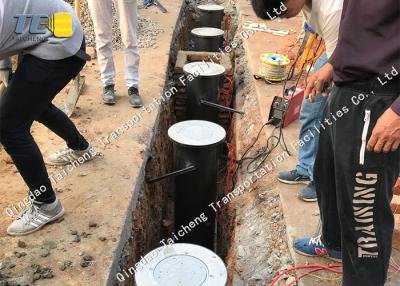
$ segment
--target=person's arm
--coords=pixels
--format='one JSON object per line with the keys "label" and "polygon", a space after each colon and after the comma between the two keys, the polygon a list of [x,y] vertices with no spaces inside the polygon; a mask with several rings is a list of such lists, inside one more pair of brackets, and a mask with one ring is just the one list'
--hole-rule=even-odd
{"label": "person's arm", "polygon": [[9,58],[5,58],[7,59],[0,60],[0,94],[1,96],[6,88],[7,88],[9,81],[12,69],[12,65],[10,60]]}
{"label": "person's arm", "polygon": [[342,14],[342,10],[340,9],[334,11],[327,16],[326,17],[322,16],[320,17],[324,17],[319,19],[321,28],[322,29],[321,36],[325,42],[326,50],[329,59],[330,58],[331,58],[336,48],[338,42],[339,28]]}
{"label": "person's arm", "polygon": [[322,93],[326,83],[331,81],[333,78],[333,66],[328,62],[314,75],[308,78],[307,86],[305,92],[305,98],[311,100],[309,101],[313,101],[318,93]]}
{"label": "person's arm", "polygon": [[325,43],[327,54],[329,58],[327,63],[316,73],[310,77],[307,81],[307,85],[305,93],[305,97],[311,101],[313,101],[318,93],[322,93],[323,90],[327,82],[330,82],[333,78],[333,66],[330,62],[334,53],[337,44],[339,31],[340,22],[341,20],[342,10],[336,10],[327,17],[319,18],[320,24],[322,30],[321,35]]}
{"label": "person's arm", "polygon": [[391,108],[396,114],[400,116],[400,94],[396,101],[392,104]]}

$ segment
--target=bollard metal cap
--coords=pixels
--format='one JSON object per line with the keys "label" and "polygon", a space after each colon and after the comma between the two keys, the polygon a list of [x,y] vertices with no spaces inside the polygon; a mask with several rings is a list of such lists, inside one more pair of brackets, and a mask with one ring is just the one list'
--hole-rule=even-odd
{"label": "bollard metal cap", "polygon": [[223,37],[225,32],[221,29],[210,27],[202,27],[200,28],[196,28],[192,29],[191,34],[195,36],[202,37]]}
{"label": "bollard metal cap", "polygon": [[208,249],[194,244],[177,243],[175,244],[161,247],[154,250],[148,254],[142,259],[143,265],[138,271],[135,276],[136,285],[139,286],[194,286],[225,286],[227,281],[227,270],[222,260],[215,253]]}
{"label": "bollard metal cap", "polygon": [[186,146],[191,147],[207,147],[215,145],[220,143],[225,140],[226,136],[226,132],[224,128],[217,124],[212,122],[200,120],[189,120],[177,123],[170,127],[168,131],[168,135],[173,142]]}
{"label": "bollard metal cap", "polygon": [[224,11],[225,7],[220,5],[214,4],[206,4],[202,5],[199,5],[197,6],[199,10],[209,12],[220,11]]}
{"label": "bollard metal cap", "polygon": [[185,73],[194,75],[195,77],[199,76],[204,77],[210,77],[219,76],[224,74],[226,70],[224,66],[217,64],[209,62],[192,62],[185,65],[184,64],[183,70]]}

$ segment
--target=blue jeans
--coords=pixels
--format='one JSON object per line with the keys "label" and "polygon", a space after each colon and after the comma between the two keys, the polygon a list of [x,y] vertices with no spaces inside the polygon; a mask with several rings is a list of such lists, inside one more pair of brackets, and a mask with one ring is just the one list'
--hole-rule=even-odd
{"label": "blue jeans", "polygon": [[[299,160],[296,169],[298,173],[303,176],[309,176],[311,181],[313,181],[313,168],[318,148],[319,138],[319,132],[320,122],[323,117],[323,113],[327,98],[328,97],[318,94],[313,103],[306,99],[303,101],[300,116],[301,127],[299,139],[304,142],[299,149]],[[314,70],[316,71],[322,68],[328,60],[327,56],[324,52],[314,65]]]}

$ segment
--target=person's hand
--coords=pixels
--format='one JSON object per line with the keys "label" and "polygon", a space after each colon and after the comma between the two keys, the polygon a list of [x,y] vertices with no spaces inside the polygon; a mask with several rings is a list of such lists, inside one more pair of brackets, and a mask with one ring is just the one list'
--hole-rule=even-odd
{"label": "person's hand", "polygon": [[0,69],[0,83],[3,83],[6,88],[8,86],[9,74],[9,70],[7,69],[3,69],[5,70]]}
{"label": "person's hand", "polygon": [[367,147],[369,151],[373,151],[377,153],[395,151],[399,148],[400,142],[400,116],[394,112],[390,107],[384,113],[378,120],[374,128],[370,139],[369,139]]}
{"label": "person's hand", "polygon": [[0,97],[3,94],[8,85],[9,75],[9,70],[0,70]]}
{"label": "person's hand", "polygon": [[326,63],[317,73],[309,77],[308,81],[307,82],[307,86],[305,92],[305,98],[311,100],[309,101],[313,102],[317,94],[323,92],[325,86],[332,80],[333,76],[333,67],[330,63]]}

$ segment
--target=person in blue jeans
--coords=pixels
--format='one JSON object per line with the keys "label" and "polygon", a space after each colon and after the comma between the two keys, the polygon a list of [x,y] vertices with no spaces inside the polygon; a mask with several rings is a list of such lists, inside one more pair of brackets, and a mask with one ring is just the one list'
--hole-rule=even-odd
{"label": "person in blue jeans", "polygon": [[[307,86],[312,86],[319,84],[319,80],[328,65],[327,60],[332,56],[335,51],[338,41],[339,28],[342,15],[343,5],[343,0],[251,0],[253,8],[259,18],[270,20],[275,17],[286,18],[291,18],[296,16],[301,12],[309,26],[324,40],[326,49],[326,55],[321,56],[315,64],[313,73],[307,80]],[[320,132],[319,128],[323,117],[323,113],[328,98],[313,92],[307,96],[303,103],[300,116],[300,121],[302,125],[300,132],[300,139],[306,142],[299,148],[299,160],[294,170],[279,173],[278,178],[281,182],[292,184],[309,184],[299,192],[299,197],[306,201],[317,201],[316,189],[314,184],[313,169],[319,144]],[[296,240],[294,243],[294,248],[296,252],[309,257],[316,256],[322,256],[327,257],[336,261],[340,261],[342,257],[341,251],[326,248],[321,239],[321,235],[313,238],[308,237]],[[285,8],[280,8],[283,4]],[[327,125],[322,122],[322,126]],[[280,10],[279,14],[276,13]]]}
{"label": "person in blue jeans", "polygon": [[[300,116],[301,127],[299,139],[306,143],[299,147],[299,159],[295,169],[290,171],[283,171],[278,174],[278,180],[284,183],[291,184],[306,184],[308,185],[299,192],[299,198],[308,202],[313,202],[317,200],[316,190],[313,180],[313,169],[317,151],[319,139],[319,127],[322,120],[325,104],[328,97],[318,94],[313,102],[307,99],[303,100]],[[325,52],[314,64],[314,71],[315,73],[327,63],[328,58]]]}
{"label": "person in blue jeans", "polygon": [[[333,54],[337,44],[339,28],[343,5],[343,0],[251,0],[254,10],[259,17],[268,20],[274,19],[272,16],[283,18],[292,18],[302,13],[306,22],[305,29],[309,31],[310,29],[317,34],[324,40],[326,49],[326,54],[320,57],[314,66],[314,74],[307,79],[308,83],[315,81],[317,73],[327,62],[329,57]],[[294,170],[282,172],[278,174],[278,180],[284,183],[291,184],[308,184],[305,188],[300,191],[299,196],[301,199],[308,202],[317,201],[317,197],[315,187],[313,181],[313,167],[316,156],[319,136],[319,127],[326,101],[326,97],[319,95],[312,102],[306,98],[303,102],[300,117],[300,121],[302,125],[300,133],[300,139],[306,143],[299,148],[299,161]],[[281,12],[277,15],[276,11],[280,7]]]}

